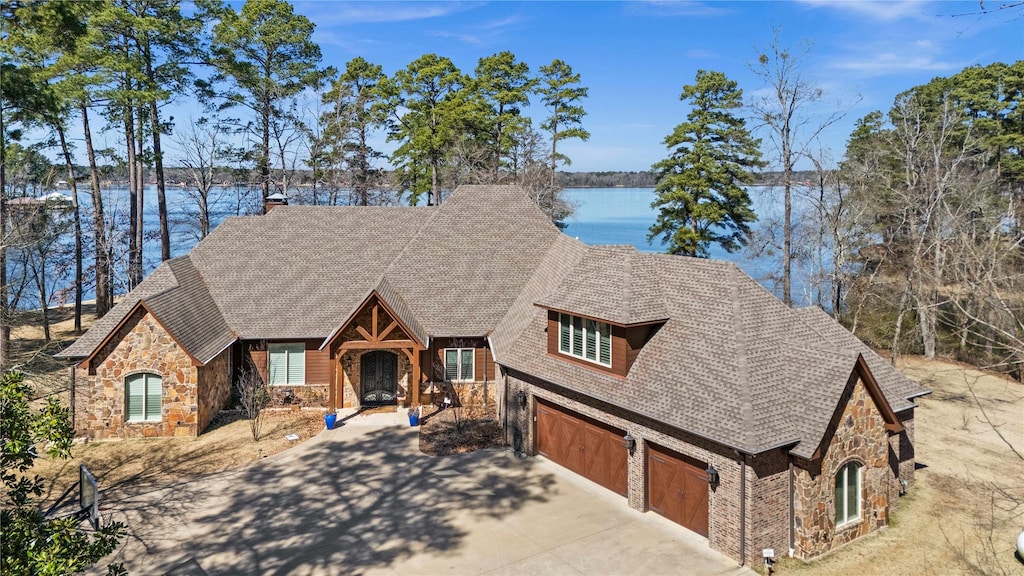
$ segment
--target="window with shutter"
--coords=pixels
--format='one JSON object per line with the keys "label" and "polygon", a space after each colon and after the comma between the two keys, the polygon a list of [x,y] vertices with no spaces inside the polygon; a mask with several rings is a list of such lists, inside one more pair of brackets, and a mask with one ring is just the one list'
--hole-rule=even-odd
{"label": "window with shutter", "polygon": [[162,417],[162,379],[158,374],[144,373],[129,375],[125,380],[126,402],[126,420],[130,422],[159,421]]}
{"label": "window with shutter", "polygon": [[560,328],[559,351],[567,354],[571,353],[571,349],[570,344],[571,340],[570,323],[570,316],[565,314],[560,314]]}
{"label": "window with shutter", "polygon": [[270,385],[301,385],[305,383],[305,345],[301,342],[296,343],[272,343],[268,345],[268,369]]}
{"label": "window with shutter", "polygon": [[611,366],[611,326],[607,323],[566,314],[559,314],[559,352],[600,364],[609,367]]}
{"label": "window with shutter", "polygon": [[463,381],[467,382],[474,380],[474,365],[475,349],[471,348],[455,348],[444,350],[445,365],[445,380],[454,382]]}
{"label": "window with shutter", "polygon": [[836,473],[834,490],[835,504],[835,519],[837,527],[853,522],[860,519],[861,483],[861,472],[862,466],[856,462],[848,462]]}

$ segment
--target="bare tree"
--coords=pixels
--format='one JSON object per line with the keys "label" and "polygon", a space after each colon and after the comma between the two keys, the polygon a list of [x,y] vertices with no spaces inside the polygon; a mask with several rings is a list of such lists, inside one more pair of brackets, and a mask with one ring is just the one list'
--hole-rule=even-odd
{"label": "bare tree", "polygon": [[773,150],[777,167],[782,173],[783,211],[781,227],[782,239],[781,255],[783,266],[782,283],[783,301],[788,305],[792,305],[792,265],[795,258],[793,231],[793,174],[798,160],[808,156],[810,147],[824,130],[845,116],[845,110],[834,111],[821,118],[814,116],[811,110],[824,100],[824,91],[802,75],[802,67],[810,52],[810,45],[805,43],[801,51],[795,54],[781,44],[781,29],[775,28],[773,41],[750,68],[764,83],[768,93],[759,99],[753,99],[750,106],[754,129],[764,133]]}
{"label": "bare tree", "polygon": [[224,194],[218,191],[215,175],[216,169],[227,161],[227,153],[223,141],[227,134],[227,129],[220,123],[203,117],[196,120],[190,120],[186,128],[178,131],[175,142],[179,156],[179,162],[189,177],[184,188],[185,195],[193,205],[185,210],[194,216],[194,224],[197,239],[202,240],[210,233],[214,205],[218,205]]}
{"label": "bare tree", "polygon": [[241,371],[236,381],[236,387],[243,412],[249,421],[250,428],[254,441],[259,441],[262,430],[263,418],[264,414],[263,410],[270,401],[270,395],[266,384],[250,358]]}

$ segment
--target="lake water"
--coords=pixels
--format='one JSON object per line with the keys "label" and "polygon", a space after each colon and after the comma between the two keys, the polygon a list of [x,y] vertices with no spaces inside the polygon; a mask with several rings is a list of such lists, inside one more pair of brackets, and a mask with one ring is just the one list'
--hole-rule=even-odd
{"label": "lake water", "polygon": [[[648,244],[647,234],[658,213],[650,206],[655,196],[652,188],[587,188],[565,190],[566,197],[577,206],[576,212],[567,222],[565,233],[589,244],[617,244],[632,245],[644,252],[662,252],[666,249],[660,239]],[[183,208],[187,203],[180,188],[168,187],[168,203],[172,216],[172,256],[186,255],[197,242],[191,226],[184,223]],[[730,254],[714,245],[711,249],[711,258],[731,261],[774,293],[781,294],[769,279],[782,264],[775,258],[749,258],[743,252]],[[159,241],[156,235],[158,228],[155,187],[148,187],[146,193],[147,213],[144,228],[146,235],[144,250],[144,266],[146,275],[159,265]],[[121,227],[127,228],[127,194],[124,190],[110,189],[106,206],[109,219],[119,222]],[[793,299],[800,301],[805,283],[800,279],[805,276],[801,270],[794,269]],[[753,194],[756,213],[763,214],[772,207],[764,205],[760,194]],[[90,206],[87,194],[83,193],[80,198],[83,208]],[[124,291],[124,278],[119,278],[117,291]],[[215,226],[228,214],[220,214],[214,221]],[[82,222],[88,226],[89,218],[85,216]],[[93,297],[92,293],[84,295],[87,299]]]}
{"label": "lake water", "polygon": [[[659,237],[649,244],[647,237],[650,228],[657,218],[657,209],[650,207],[656,196],[653,188],[588,188],[565,190],[566,197],[577,206],[576,212],[567,222],[565,233],[589,244],[619,244],[632,245],[642,252],[664,252],[666,247]],[[781,296],[781,291],[770,278],[781,275],[781,260],[766,257],[756,258],[748,257],[745,252],[730,253],[714,244],[710,249],[710,258],[731,261],[777,296]],[[769,214],[774,209],[760,189],[752,189],[755,213]],[[792,292],[796,301],[806,285],[798,276],[804,272],[795,265]]]}

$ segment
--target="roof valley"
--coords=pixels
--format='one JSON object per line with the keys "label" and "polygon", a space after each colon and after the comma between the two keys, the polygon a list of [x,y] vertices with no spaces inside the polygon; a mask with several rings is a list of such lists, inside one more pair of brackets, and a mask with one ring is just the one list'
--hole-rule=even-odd
{"label": "roof valley", "polygon": [[746,341],[746,335],[744,329],[739,287],[738,283],[733,283],[730,287],[730,297],[732,309],[734,340],[736,351],[736,382],[741,395],[740,404],[740,413],[742,428],[742,446],[754,446],[756,433],[755,426],[752,388],[750,383]]}

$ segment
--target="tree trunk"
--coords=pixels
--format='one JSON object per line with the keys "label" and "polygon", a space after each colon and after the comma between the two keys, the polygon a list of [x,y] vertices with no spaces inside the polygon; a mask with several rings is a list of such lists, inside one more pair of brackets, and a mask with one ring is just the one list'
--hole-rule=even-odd
{"label": "tree trunk", "polygon": [[[139,202],[138,195],[138,180],[141,176],[137,169],[134,119],[131,108],[126,104],[124,110],[124,127],[126,142],[127,163],[129,180],[129,234],[128,269],[129,289],[134,288],[139,282],[135,272],[138,267],[137,259],[139,252],[139,213],[136,208]],[[130,90],[130,79],[126,78],[126,91]]]}
{"label": "tree trunk", "polygon": [[909,284],[902,293],[892,341],[890,354],[891,356],[891,363],[894,367],[896,364],[898,353],[898,345],[901,334],[903,321],[906,310],[906,303],[909,293]]}
{"label": "tree trunk", "polygon": [[271,112],[269,102],[265,102],[262,111],[262,132],[261,155],[258,168],[261,180],[262,196],[264,211],[266,204],[266,200],[270,193],[270,188],[269,184],[270,180],[269,152],[270,144],[270,118]]}
{"label": "tree trunk", "polygon": [[[161,250],[161,260],[165,261],[171,258],[168,215],[166,198],[165,179],[160,135],[161,127],[156,100],[149,102],[150,122],[152,131],[154,162],[157,189]],[[148,35],[145,40],[144,52],[147,78],[152,88],[156,85],[152,63],[152,55]]]}
{"label": "tree trunk", "polygon": [[59,138],[67,172],[68,182],[72,198],[73,216],[75,243],[75,295],[74,334],[82,334],[82,323],[81,319],[82,313],[83,287],[83,247],[80,208],[78,198],[77,184],[75,180],[74,165],[66,139],[64,128],[59,122],[54,122],[54,126]]}
{"label": "tree trunk", "polygon": [[135,157],[137,178],[136,179],[137,222],[136,235],[136,250],[135,267],[132,272],[133,280],[133,287],[141,283],[143,276],[143,259],[145,231],[144,219],[145,211],[145,185],[144,146],[145,136],[144,132],[146,120],[145,107],[140,105],[137,109],[136,142],[137,148]]}
{"label": "tree trunk", "polygon": [[3,120],[4,114],[0,104],[0,136],[4,141],[0,143],[0,370],[6,371],[10,358],[10,336],[8,294],[7,259],[7,213],[6,190],[6,138],[3,138],[5,128]]}
{"label": "tree trunk", "polygon": [[96,317],[100,318],[106,314],[112,305],[112,280],[110,276],[102,195],[100,185],[99,175],[94,148],[92,143],[87,104],[84,100],[80,104],[83,126],[83,137],[85,142],[91,177],[91,192],[93,208],[93,224],[95,240],[95,263]]}

